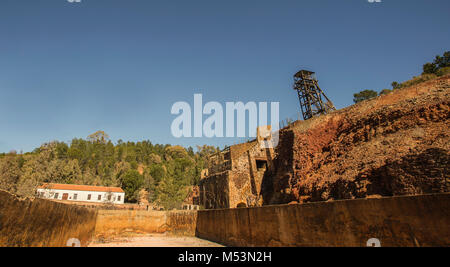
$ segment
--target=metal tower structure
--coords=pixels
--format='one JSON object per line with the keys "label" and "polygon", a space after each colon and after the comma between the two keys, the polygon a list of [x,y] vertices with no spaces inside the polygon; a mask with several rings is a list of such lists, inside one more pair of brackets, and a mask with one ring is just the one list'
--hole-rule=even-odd
{"label": "metal tower structure", "polygon": [[297,91],[301,109],[304,120],[307,120],[313,117],[328,113],[336,109],[333,104],[323,92],[318,85],[318,81],[315,75],[315,73],[307,70],[301,70],[294,75],[294,84],[293,88]]}

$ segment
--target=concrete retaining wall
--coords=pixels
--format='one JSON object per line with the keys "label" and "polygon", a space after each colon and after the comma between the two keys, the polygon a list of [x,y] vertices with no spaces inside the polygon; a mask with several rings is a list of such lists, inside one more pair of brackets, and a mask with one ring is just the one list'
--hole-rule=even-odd
{"label": "concrete retaining wall", "polygon": [[443,194],[372,199],[351,200],[305,204],[270,206],[255,208],[228,209],[199,211],[197,221],[196,236],[229,246],[365,246],[370,238],[378,238],[383,246],[450,246],[450,194]]}
{"label": "concrete retaining wall", "polygon": [[193,236],[195,234],[195,230],[197,214],[195,211],[159,211],[119,210],[99,210],[95,230],[95,237],[110,237],[123,234],[127,232],[136,233],[159,233],[170,232],[176,234],[189,235]]}
{"label": "concrete retaining wall", "polygon": [[369,238],[378,238],[383,246],[450,246],[450,193],[442,194],[373,199],[349,200],[342,201],[248,208],[193,211],[164,211],[93,210],[40,199],[32,200],[22,200],[8,193],[0,191],[0,246],[65,246],[68,238],[78,238],[84,246],[93,235],[100,236],[112,236],[126,232],[158,233],[167,232],[185,235],[192,235],[230,246],[365,246]]}
{"label": "concrete retaining wall", "polygon": [[195,236],[196,227],[197,221],[197,211],[170,211],[166,213],[167,219],[167,229],[170,233],[178,235],[191,236]]}
{"label": "concrete retaining wall", "polygon": [[85,208],[63,204],[41,199],[29,200],[31,199],[20,199],[13,195],[0,190],[0,246],[19,246],[23,247],[36,246],[66,246],[67,242],[70,238],[76,238],[80,240],[82,246],[86,245],[93,233],[97,214],[95,210],[90,210]]}

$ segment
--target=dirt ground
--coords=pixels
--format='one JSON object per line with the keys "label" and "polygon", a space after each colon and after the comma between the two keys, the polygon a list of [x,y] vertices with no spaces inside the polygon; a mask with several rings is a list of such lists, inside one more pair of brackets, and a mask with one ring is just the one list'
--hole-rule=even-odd
{"label": "dirt ground", "polygon": [[106,240],[102,239],[94,240],[87,246],[92,247],[223,247],[222,245],[212,242],[194,237],[179,236],[175,236],[164,234],[149,234],[145,235],[140,235],[124,237],[119,237],[112,239]]}

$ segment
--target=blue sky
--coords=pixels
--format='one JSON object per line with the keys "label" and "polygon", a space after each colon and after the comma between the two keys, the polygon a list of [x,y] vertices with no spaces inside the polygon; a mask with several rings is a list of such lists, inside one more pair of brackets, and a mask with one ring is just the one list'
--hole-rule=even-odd
{"label": "blue sky", "polygon": [[183,100],[193,104],[193,93],[202,93],[204,101],[219,101],[225,105],[225,101],[280,101],[280,119],[295,116],[299,110],[298,100],[292,88],[292,76],[298,69],[310,69],[317,73],[320,85],[339,109],[352,104],[352,94],[365,88],[379,90],[390,87],[391,81],[404,81],[420,73],[422,65],[450,48],[450,0],[416,1],[387,0],[372,4],[365,0],[279,0],[223,0],[84,0],[80,3],[70,3],[66,0],[0,0],[0,152],[17,151],[30,151],[45,142],[56,140],[68,142],[75,137],[84,138],[97,130],[105,130],[114,142],[120,139],[127,141],[150,140],[154,143],[166,143],[193,146],[199,144],[224,145],[239,142],[229,138],[173,138],[169,127],[176,116],[169,113],[173,103]]}

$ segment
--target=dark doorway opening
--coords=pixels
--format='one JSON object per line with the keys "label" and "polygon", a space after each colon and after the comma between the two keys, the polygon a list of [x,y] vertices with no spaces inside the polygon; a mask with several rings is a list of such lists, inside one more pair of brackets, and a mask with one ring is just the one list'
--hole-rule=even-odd
{"label": "dark doorway opening", "polygon": [[267,160],[256,160],[256,164],[258,172],[259,171],[263,171],[267,170]]}

